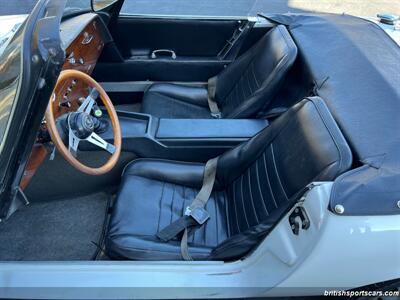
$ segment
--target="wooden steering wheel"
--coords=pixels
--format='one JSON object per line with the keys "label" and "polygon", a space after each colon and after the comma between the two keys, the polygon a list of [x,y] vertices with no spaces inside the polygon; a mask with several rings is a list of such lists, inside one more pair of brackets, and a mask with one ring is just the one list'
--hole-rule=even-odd
{"label": "wooden steering wheel", "polygon": [[[92,88],[90,94],[79,103],[75,98],[73,105],[68,101],[68,110],[63,110],[63,115],[65,120],[66,128],[68,132],[68,149],[65,145],[59,131],[59,127],[56,123],[56,116],[60,116],[60,111],[54,111],[60,108],[61,101],[57,98],[56,92],[54,92],[49,102],[45,115],[48,130],[52,140],[58,150],[69,163],[81,172],[91,175],[101,175],[110,171],[116,164],[119,158],[121,150],[121,131],[119,121],[113,105],[110,99],[102,87],[92,78],[88,75],[80,71],[74,70],[66,70],[61,72],[55,87],[54,91],[61,90],[59,89],[65,87],[67,82],[78,82],[82,86],[87,85]],[[97,168],[93,168],[85,165],[76,159],[79,142],[86,141],[99,147],[109,152],[111,156],[105,164]],[[93,107],[96,103],[95,100],[99,95],[110,117],[113,131],[114,143],[113,145],[107,142],[95,132],[95,117],[91,115]]]}

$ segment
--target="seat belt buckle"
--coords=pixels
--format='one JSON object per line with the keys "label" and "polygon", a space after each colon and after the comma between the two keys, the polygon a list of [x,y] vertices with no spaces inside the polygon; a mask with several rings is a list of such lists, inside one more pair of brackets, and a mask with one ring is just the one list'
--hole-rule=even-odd
{"label": "seat belt buckle", "polygon": [[222,114],[220,112],[218,113],[211,113],[211,116],[216,119],[221,119],[222,118]]}
{"label": "seat belt buckle", "polygon": [[185,215],[188,216],[192,217],[199,225],[203,225],[210,217],[209,213],[203,208],[199,207],[195,207],[193,210],[190,206],[188,206],[185,211]]}

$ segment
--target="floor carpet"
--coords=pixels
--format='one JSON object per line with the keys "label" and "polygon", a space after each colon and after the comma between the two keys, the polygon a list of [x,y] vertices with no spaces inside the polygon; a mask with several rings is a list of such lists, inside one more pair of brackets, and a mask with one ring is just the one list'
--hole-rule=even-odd
{"label": "floor carpet", "polygon": [[8,219],[0,223],[0,261],[54,261],[77,260],[89,260],[93,259],[98,249],[97,245],[101,242],[110,195],[103,193],[97,193],[91,195],[69,199],[34,203],[20,209]]}

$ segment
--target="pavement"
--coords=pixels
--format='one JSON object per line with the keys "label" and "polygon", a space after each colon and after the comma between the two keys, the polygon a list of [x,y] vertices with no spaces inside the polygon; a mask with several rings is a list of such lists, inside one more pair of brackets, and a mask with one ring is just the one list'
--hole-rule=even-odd
{"label": "pavement", "polygon": [[[179,14],[200,15],[241,16],[254,15],[258,12],[271,13],[281,13],[292,12],[296,13],[307,12],[321,12],[344,13],[362,16],[374,17],[378,13],[390,13],[400,15],[400,0],[125,0],[122,12],[136,14],[163,14],[168,15]],[[25,14],[30,12],[37,0],[0,0],[0,15]],[[69,0],[70,3],[79,6],[88,6],[91,0]]]}

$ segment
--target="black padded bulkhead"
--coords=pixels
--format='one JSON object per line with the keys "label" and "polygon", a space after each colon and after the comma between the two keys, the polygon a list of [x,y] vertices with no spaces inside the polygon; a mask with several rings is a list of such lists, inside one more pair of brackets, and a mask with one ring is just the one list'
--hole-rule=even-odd
{"label": "black padded bulkhead", "polygon": [[[252,118],[270,102],[278,91],[285,75],[295,61],[297,54],[297,48],[284,25],[279,25],[264,35],[258,43],[232,63],[222,72],[217,76],[215,100],[218,104],[224,118]],[[206,87],[193,87],[174,84],[155,84],[146,91],[143,99],[142,112],[161,118],[211,118],[210,110],[207,103],[208,95]]]}
{"label": "black padded bulkhead", "polygon": [[[310,183],[316,181],[331,181],[351,167],[352,155],[349,147],[322,99],[315,97],[301,101],[253,138],[220,156],[217,169],[217,177],[213,192],[206,208],[211,217],[204,225],[189,235],[189,252],[196,260],[232,260],[244,256],[262,240],[294,204],[298,194]],[[181,260],[179,238],[164,243],[156,237],[156,233],[182,216],[185,208],[190,204],[202,186],[204,164],[178,162],[150,159],[141,159],[133,162],[126,167],[118,197],[112,215],[106,242],[107,252],[112,258],[119,259],[146,260]]]}

